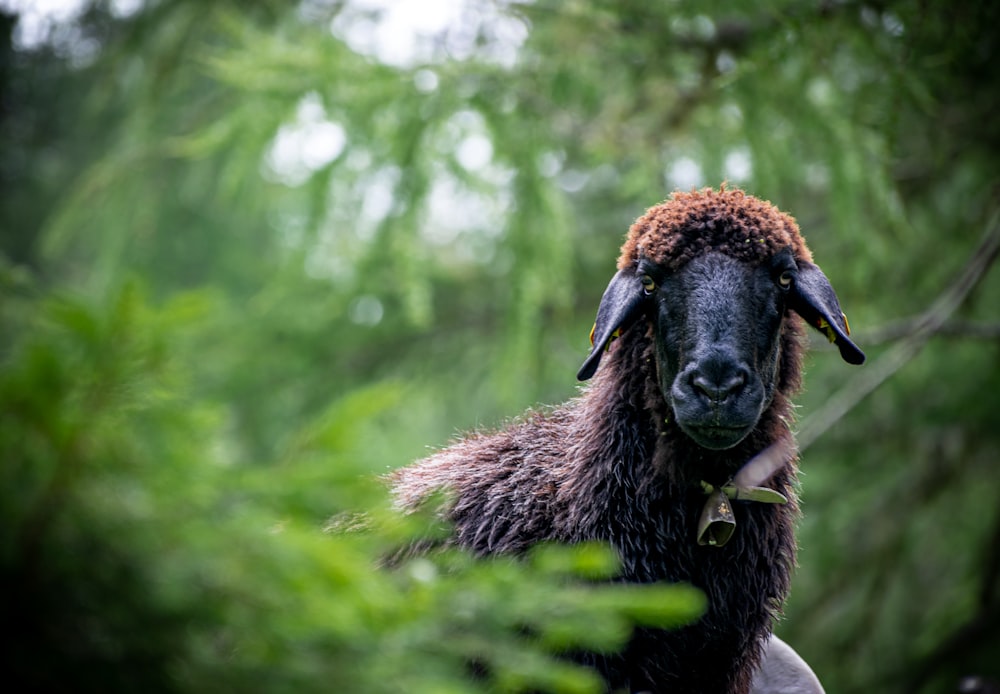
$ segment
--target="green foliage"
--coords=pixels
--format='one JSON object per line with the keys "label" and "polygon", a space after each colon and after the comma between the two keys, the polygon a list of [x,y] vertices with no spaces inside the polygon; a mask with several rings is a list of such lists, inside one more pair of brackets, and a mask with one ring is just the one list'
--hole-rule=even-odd
{"label": "green foliage", "polygon": [[[5,621],[22,635],[6,652],[5,671],[31,690],[75,686],[105,690],[205,691],[209,690],[419,692],[498,690],[599,691],[594,673],[553,659],[553,654],[578,646],[610,650],[620,647],[633,624],[680,625],[699,615],[704,601],[696,590],[673,586],[625,587],[582,583],[613,574],[616,561],[605,547],[547,548],[525,563],[506,558],[485,562],[454,552],[413,559],[390,571],[381,561],[426,523],[402,519],[387,507],[383,491],[365,472],[357,434],[371,418],[397,404],[401,389],[384,383],[344,395],[291,435],[282,458],[269,467],[249,465],[228,453],[224,403],[189,400],[190,375],[175,350],[213,307],[204,295],[182,295],[162,306],[151,306],[135,283],[124,286],[102,308],[66,294],[42,301],[30,320],[10,323],[23,335],[7,356],[0,388],[4,505],[2,572],[9,602]],[[487,669],[488,677],[477,686],[464,671],[472,661]]]}
{"label": "green foliage", "polygon": [[[593,677],[549,657],[571,643],[611,648],[636,623],[676,624],[699,606],[685,590],[585,588],[611,570],[602,548],[541,548],[524,562],[478,561],[448,553],[383,571],[377,560],[432,521],[392,519],[376,477],[469,428],[493,425],[531,405],[570,398],[594,311],[629,223],[672,190],[730,181],[794,214],[835,287],[870,363],[853,373],[819,342],[809,362],[801,425],[826,432],[804,452],[802,553],[781,633],[809,660],[831,692],[950,691],[964,674],[1000,677],[995,657],[1000,638],[998,471],[998,273],[988,271],[916,356],[836,422],[810,419],[833,396],[861,388],[864,374],[912,336],[913,323],[961,274],[996,217],[999,132],[995,3],[899,2],[474,2],[407,57],[405,37],[377,38],[410,3],[266,2],[167,0],[124,11],[125,3],[95,2],[30,46],[17,16],[0,14],[0,480],[0,560],[22,639],[7,655],[12,670],[43,687],[71,681],[82,689],[443,691],[594,688]],[[493,673],[477,685],[463,676],[470,657]]]}

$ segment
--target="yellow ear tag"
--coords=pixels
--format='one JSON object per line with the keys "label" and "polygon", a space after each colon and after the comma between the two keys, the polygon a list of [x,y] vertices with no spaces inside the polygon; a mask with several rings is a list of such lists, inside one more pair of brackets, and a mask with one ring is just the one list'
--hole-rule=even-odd
{"label": "yellow ear tag", "polygon": [[608,341],[605,347],[605,351],[610,351],[610,348],[613,341],[617,339],[621,336],[621,328],[618,328],[613,332]]}
{"label": "yellow ear tag", "polygon": [[[621,329],[617,328],[612,334],[609,338],[605,346],[605,351],[609,351],[612,342],[621,336]],[[596,323],[595,323],[591,330],[589,335],[590,343],[593,347],[595,341]]]}
{"label": "yellow ear tag", "polygon": [[825,333],[830,343],[834,343],[836,340],[836,336],[832,327],[824,318],[820,317],[817,322],[817,328]]}
{"label": "yellow ear tag", "polygon": [[851,332],[848,320],[846,314],[845,315],[842,311],[842,317],[845,327],[845,331],[848,336],[849,336]]}

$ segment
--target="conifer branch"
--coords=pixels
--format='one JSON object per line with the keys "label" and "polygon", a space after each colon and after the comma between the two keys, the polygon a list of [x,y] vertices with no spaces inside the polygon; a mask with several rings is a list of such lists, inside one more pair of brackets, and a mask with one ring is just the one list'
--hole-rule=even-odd
{"label": "conifer branch", "polygon": [[841,390],[836,393],[803,422],[797,436],[800,452],[805,450],[867,396],[876,389],[919,353],[930,338],[939,332],[987,272],[1000,253],[1000,212],[994,214],[981,241],[955,282],[943,292],[923,314],[912,320],[907,335],[872,363],[867,366]]}

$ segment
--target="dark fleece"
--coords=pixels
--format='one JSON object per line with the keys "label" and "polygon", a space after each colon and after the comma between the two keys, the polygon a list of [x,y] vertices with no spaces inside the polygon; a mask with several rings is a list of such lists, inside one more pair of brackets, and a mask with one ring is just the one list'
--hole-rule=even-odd
{"label": "dark fleece", "polygon": [[[441,489],[451,491],[444,514],[454,525],[454,542],[479,554],[520,553],[539,541],[608,541],[622,557],[621,581],[639,583],[658,581],[691,583],[707,593],[708,611],[697,623],[675,631],[637,629],[623,653],[577,655],[603,672],[611,690],[710,694],[747,692],[764,642],[788,592],[795,551],[793,528],[798,513],[795,460],[779,471],[768,484],[792,500],[786,505],[734,501],[738,529],[725,547],[698,546],[696,528],[705,499],[698,482],[723,483],[748,460],[781,437],[787,437],[793,415],[790,397],[801,385],[802,320],[788,312],[783,324],[776,396],[750,435],[733,449],[714,451],[699,447],[677,427],[657,384],[652,331],[648,321],[640,321],[616,340],[590,385],[575,399],[547,412],[532,412],[498,432],[473,434],[391,476],[396,498],[403,507],[414,508]],[[769,204],[733,190],[679,194],[650,210],[632,226],[619,265],[631,263],[639,254],[675,268],[709,247],[749,261],[791,246],[798,258],[811,257],[793,220]]]}

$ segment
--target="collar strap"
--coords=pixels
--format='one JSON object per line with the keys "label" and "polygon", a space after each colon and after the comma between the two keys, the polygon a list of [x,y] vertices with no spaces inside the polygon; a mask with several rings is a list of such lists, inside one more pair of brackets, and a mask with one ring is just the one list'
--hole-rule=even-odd
{"label": "collar strap", "polygon": [[717,489],[707,482],[701,480],[700,484],[705,494],[710,495],[716,491],[720,491],[730,500],[752,501],[766,503],[784,504],[788,502],[787,496],[775,490],[767,487],[757,486],[740,487],[731,481]]}

